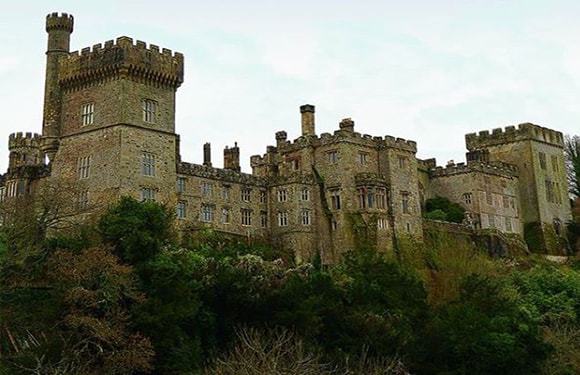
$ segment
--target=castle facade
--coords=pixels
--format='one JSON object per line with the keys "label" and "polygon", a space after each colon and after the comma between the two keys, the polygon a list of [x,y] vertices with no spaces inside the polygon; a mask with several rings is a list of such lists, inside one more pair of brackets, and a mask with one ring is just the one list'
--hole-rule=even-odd
{"label": "castle facade", "polygon": [[45,18],[48,37],[42,134],[16,133],[9,137],[10,162],[7,172],[0,181],[0,196],[4,201],[38,191],[43,184],[56,183],[74,187],[74,206],[81,216],[97,204],[111,202],[124,195],[143,200],[155,200],[174,207],[180,228],[193,231],[207,228],[228,234],[264,239],[293,250],[299,261],[319,256],[323,263],[335,263],[344,251],[354,249],[362,237],[380,250],[389,251],[403,238],[423,239],[422,206],[429,197],[442,196],[460,204],[467,210],[466,225],[474,229],[487,228],[519,236],[534,236],[534,247],[541,251],[560,251],[564,234],[564,224],[571,219],[564,162],[562,133],[532,124],[526,124],[466,135],[467,163],[449,163],[445,168],[437,167],[434,159],[421,160],[416,157],[416,142],[390,136],[371,136],[358,133],[351,118],[343,119],[334,133],[316,134],[314,105],[300,106],[302,136],[290,141],[284,131],[275,133],[275,145],[267,146],[265,154],[251,156],[251,175],[240,171],[240,152],[237,144],[225,148],[223,168],[212,165],[210,144],[205,144],[203,165],[181,161],[178,135],[175,131],[175,94],[183,81],[184,59],[182,54],[123,37],[74,52],[69,50],[73,21],[72,15],[52,13]]}

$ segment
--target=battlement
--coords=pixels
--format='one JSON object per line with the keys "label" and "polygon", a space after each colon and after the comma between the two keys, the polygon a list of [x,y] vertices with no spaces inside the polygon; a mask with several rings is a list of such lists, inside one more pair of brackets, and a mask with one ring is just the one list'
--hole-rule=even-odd
{"label": "battlement", "polygon": [[159,85],[169,86],[175,88],[179,87],[183,81],[184,73],[184,55],[165,48],[161,49],[156,45],[152,44],[148,45],[144,42],[139,40],[134,43],[132,38],[121,36],[114,41],[110,40],[104,43],[85,48],[80,51],[71,52],[66,59],[61,60],[60,73],[60,82],[66,86],[73,86],[120,75],[125,75]]}
{"label": "battlement", "polygon": [[49,32],[53,30],[64,30],[72,34],[74,23],[74,17],[66,13],[59,14],[55,12],[47,15],[46,18],[46,31]]}
{"label": "battlement", "polygon": [[229,169],[213,168],[213,167],[190,163],[182,162],[177,165],[177,173],[179,174],[205,178],[209,179],[218,180],[226,182],[243,184],[247,185],[266,186],[266,182],[262,178],[249,174]]}
{"label": "battlement", "polygon": [[41,135],[36,133],[26,132],[28,133],[19,132],[13,133],[9,135],[9,149],[10,151],[14,150],[18,148],[36,148],[40,147],[41,139]]}
{"label": "battlement", "polygon": [[445,168],[440,166],[430,169],[430,177],[434,178],[474,172],[479,172],[507,177],[518,177],[518,170],[516,166],[511,164],[497,161],[491,162],[484,162],[474,161],[466,164],[464,163],[451,163]]}
{"label": "battlement", "polygon": [[563,135],[561,132],[529,123],[523,123],[516,126],[508,126],[504,129],[499,128],[493,129],[491,133],[487,130],[477,133],[470,133],[465,135],[466,147],[470,151],[493,146],[521,141],[532,140],[550,144],[561,148],[565,145]]}

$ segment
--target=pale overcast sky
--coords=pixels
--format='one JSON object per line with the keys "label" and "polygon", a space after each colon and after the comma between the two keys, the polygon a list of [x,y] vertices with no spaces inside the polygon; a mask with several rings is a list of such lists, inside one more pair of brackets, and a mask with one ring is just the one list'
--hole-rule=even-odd
{"label": "pale overcast sky", "polygon": [[176,130],[181,136],[181,154],[184,161],[202,163],[202,143],[211,142],[213,165],[222,167],[222,148],[237,141],[241,149],[242,170],[249,173],[249,155],[264,153],[267,145],[275,143],[275,131],[286,130],[290,140],[300,136],[300,105],[308,103],[316,106],[316,133],[335,131],[341,118],[352,117],[357,132],[375,135],[390,135],[417,141],[419,158],[436,157],[440,166],[451,160],[464,161],[464,134],[526,122],[531,122],[570,134],[580,134],[580,21],[580,1],[552,0],[301,0],[286,1],[248,0],[82,1],[76,0],[26,1],[2,2],[0,28],[0,109],[3,121],[0,131],[0,171],[6,171],[8,157],[7,138],[9,133],[20,131],[41,132],[46,36],[44,25],[46,14],[56,11],[73,14],[76,20],[70,50],[77,50],[124,35],[184,53],[185,57],[185,82],[177,92]]}

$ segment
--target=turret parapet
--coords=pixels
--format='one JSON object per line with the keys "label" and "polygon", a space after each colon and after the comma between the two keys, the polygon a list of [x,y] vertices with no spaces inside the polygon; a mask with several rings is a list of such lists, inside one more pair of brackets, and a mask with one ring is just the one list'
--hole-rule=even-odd
{"label": "turret parapet", "polygon": [[488,130],[481,131],[477,134],[471,133],[465,135],[466,147],[470,151],[493,146],[527,140],[533,140],[553,145],[557,147],[564,147],[564,138],[561,132],[550,129],[529,123],[518,124],[518,127],[512,126],[508,126],[504,129],[498,128],[492,130],[491,134]]}
{"label": "turret parapet", "polygon": [[423,159],[417,159],[418,164],[418,168],[422,169],[423,170],[429,170],[433,168],[436,168],[437,164],[436,163],[436,159],[434,158],[429,158],[431,159],[427,159],[421,160]]}
{"label": "turret parapet", "polygon": [[53,30],[64,30],[70,33],[74,32],[73,31],[74,21],[74,17],[66,13],[59,14],[56,12],[46,15],[46,31],[49,32]]}
{"label": "turret parapet", "polygon": [[439,166],[430,169],[429,173],[431,178],[442,177],[465,173],[480,172],[497,175],[505,177],[518,177],[519,174],[516,166],[512,164],[496,161],[492,162],[488,162],[472,161],[474,162],[462,163],[450,163],[446,168]]}
{"label": "turret parapet", "polygon": [[415,153],[417,152],[417,145],[415,141],[403,139],[404,138],[396,138],[392,136],[385,136],[385,143],[387,147],[394,148]]}
{"label": "turret parapet", "polygon": [[36,148],[40,147],[41,139],[41,135],[36,133],[26,132],[27,133],[17,132],[18,133],[13,133],[9,135],[9,150],[11,151],[16,149],[25,147],[28,148]]}
{"label": "turret parapet", "polygon": [[84,48],[80,51],[71,52],[66,59],[61,60],[60,79],[61,83],[66,87],[81,85],[121,74],[156,84],[176,88],[180,86],[184,77],[184,59],[183,54],[164,48],[160,51],[158,46],[150,44],[148,49],[146,43],[141,41],[134,43],[131,37],[122,36],[113,41],[108,41],[103,44],[96,44],[91,47]]}

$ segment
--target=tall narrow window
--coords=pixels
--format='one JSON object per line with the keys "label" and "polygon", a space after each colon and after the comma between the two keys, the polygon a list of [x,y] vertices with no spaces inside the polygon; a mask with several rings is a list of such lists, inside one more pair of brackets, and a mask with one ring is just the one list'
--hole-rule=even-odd
{"label": "tall narrow window", "polygon": [[201,185],[201,192],[203,196],[211,196],[212,194],[212,184],[208,182],[202,182]]}
{"label": "tall narrow window", "polygon": [[229,200],[230,196],[230,191],[231,187],[228,185],[223,185],[222,188],[222,199],[227,200]]}
{"label": "tall narrow window", "polygon": [[399,168],[403,169],[407,167],[408,163],[408,158],[404,156],[398,156],[397,159],[399,167]]}
{"label": "tall narrow window", "polygon": [[376,188],[376,208],[381,209],[386,209],[386,189],[384,188]]}
{"label": "tall narrow window", "polygon": [[409,214],[410,212],[410,207],[409,202],[410,194],[407,192],[401,192],[402,211],[403,211],[404,214]]}
{"label": "tall narrow window", "polygon": [[262,229],[267,227],[267,221],[268,223],[267,216],[267,212],[263,211],[261,212],[260,213],[260,219]]}
{"label": "tall narrow window", "polygon": [[554,172],[558,172],[559,170],[559,161],[558,156],[554,155],[552,155],[551,158],[552,168]]}
{"label": "tall narrow window", "polygon": [[367,160],[368,154],[364,152],[359,152],[359,163],[360,165],[364,165],[367,164]]}
{"label": "tall narrow window", "polygon": [[336,190],[331,190],[329,193],[331,201],[331,208],[335,210],[340,210],[341,208],[341,204],[340,193],[338,189]]}
{"label": "tall narrow window", "polygon": [[177,204],[177,217],[181,219],[187,218],[186,217],[186,202],[182,201],[179,201]]}
{"label": "tall narrow window", "polygon": [[304,208],[301,212],[301,221],[302,225],[311,225],[311,210],[305,209]]}
{"label": "tall narrow window", "polygon": [[309,201],[310,199],[310,189],[305,187],[301,189],[301,200],[304,201]]}
{"label": "tall narrow window", "polygon": [[155,176],[155,155],[151,153],[147,152],[143,152],[142,157],[142,168],[141,166],[142,175],[147,176]]}
{"label": "tall narrow window", "polygon": [[229,209],[225,207],[221,209],[221,221],[223,224],[227,224],[230,222],[230,218]]}
{"label": "tall narrow window", "polygon": [[330,164],[334,164],[338,163],[339,157],[338,151],[334,150],[332,151],[330,151],[327,153],[328,157],[328,161]]}
{"label": "tall narrow window", "polygon": [[153,100],[149,99],[144,99],[142,103],[143,111],[143,121],[150,123],[155,123],[156,121],[157,102]]}
{"label": "tall narrow window", "polygon": [[259,199],[260,203],[266,203],[266,191],[264,190],[260,190],[259,195]]}
{"label": "tall narrow window", "polygon": [[251,220],[252,214],[251,216],[252,211],[249,209],[241,209],[241,215],[242,225],[247,226],[251,226]]}
{"label": "tall narrow window", "polygon": [[78,178],[81,179],[86,179],[90,176],[90,172],[91,156],[85,156],[83,157],[79,157],[78,160]]}
{"label": "tall narrow window", "polygon": [[251,189],[246,187],[241,189],[241,200],[244,202],[250,202],[251,193]]}
{"label": "tall narrow window", "polygon": [[278,192],[278,201],[281,202],[286,202],[287,200],[287,193],[286,189],[279,189]]}
{"label": "tall narrow window", "polygon": [[184,193],[186,189],[186,178],[182,177],[178,177],[177,180],[177,186],[176,188],[178,193]]}
{"label": "tall narrow window", "polygon": [[87,210],[88,208],[88,200],[89,202],[88,194],[88,190],[83,190],[85,191],[81,191],[78,193],[77,202],[77,206],[78,210],[83,211]]}
{"label": "tall narrow window", "polygon": [[538,155],[541,169],[546,169],[546,154],[543,152],[539,152]]}
{"label": "tall narrow window", "polygon": [[81,125],[85,126],[93,124],[94,118],[94,103],[87,103],[83,105],[82,104],[81,113]]}
{"label": "tall narrow window", "polygon": [[287,226],[288,224],[288,213],[285,211],[282,211],[278,212],[278,223],[280,227]]}

